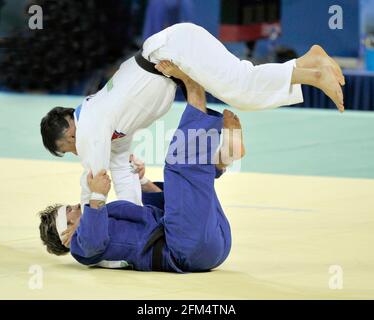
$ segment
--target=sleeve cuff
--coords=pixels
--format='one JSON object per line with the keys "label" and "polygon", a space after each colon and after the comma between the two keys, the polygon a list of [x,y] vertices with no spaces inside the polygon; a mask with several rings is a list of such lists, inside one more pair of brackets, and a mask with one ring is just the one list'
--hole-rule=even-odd
{"label": "sleeve cuff", "polygon": [[91,192],[90,200],[105,201],[106,201],[107,197],[106,195],[105,197],[105,195],[93,192],[92,194]]}

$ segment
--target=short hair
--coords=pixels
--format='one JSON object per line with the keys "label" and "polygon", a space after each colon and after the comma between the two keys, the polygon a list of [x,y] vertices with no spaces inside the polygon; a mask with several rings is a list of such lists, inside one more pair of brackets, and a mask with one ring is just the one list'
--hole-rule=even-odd
{"label": "short hair", "polygon": [[72,108],[56,107],[48,112],[46,116],[42,118],[40,126],[43,143],[45,148],[51,153],[55,156],[62,157],[62,154],[58,152],[57,144],[56,143],[58,140],[63,138],[64,132],[70,126],[65,116],[70,116],[73,120],[75,109]]}
{"label": "short hair", "polygon": [[41,220],[39,227],[40,235],[41,239],[43,243],[46,247],[48,252],[59,256],[67,254],[70,250],[69,248],[65,247],[62,243],[57,230],[56,226],[56,222],[57,210],[62,206],[59,204],[54,204],[56,205],[49,206],[43,211],[39,212],[39,216]]}

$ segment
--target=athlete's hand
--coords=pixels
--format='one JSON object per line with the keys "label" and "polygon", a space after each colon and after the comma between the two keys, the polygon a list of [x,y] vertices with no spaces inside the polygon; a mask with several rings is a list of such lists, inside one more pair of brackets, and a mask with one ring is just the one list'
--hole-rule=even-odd
{"label": "athlete's hand", "polygon": [[108,175],[107,176],[106,170],[100,170],[94,178],[91,170],[87,177],[87,182],[90,190],[93,192],[105,195],[105,196],[109,193],[111,186],[111,180]]}
{"label": "athlete's hand", "polygon": [[134,173],[138,173],[139,177],[139,179],[142,179],[144,177],[145,173],[145,163],[139,159],[137,159],[132,153],[130,156],[130,162],[133,168],[133,171]]}
{"label": "athlete's hand", "polygon": [[72,237],[74,234],[77,228],[80,219],[76,219],[78,220],[73,224],[68,226],[68,228],[61,234],[62,236],[62,243],[64,246],[69,248]]}

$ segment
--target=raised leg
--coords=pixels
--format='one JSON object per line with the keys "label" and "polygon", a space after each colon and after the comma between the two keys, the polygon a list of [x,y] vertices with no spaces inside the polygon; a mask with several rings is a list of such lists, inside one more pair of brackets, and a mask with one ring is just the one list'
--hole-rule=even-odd
{"label": "raised leg", "polygon": [[[249,61],[240,60],[229,52],[219,41],[203,28],[189,23],[182,23],[170,27],[150,38],[144,44],[144,56],[157,63],[162,60],[169,60],[177,64],[182,71],[216,97],[228,104],[241,110],[250,111],[268,109],[299,103],[303,101],[301,84],[312,85],[324,91],[336,104],[339,110],[343,111],[342,92],[339,86],[344,84],[344,78],[339,67],[333,59],[319,46],[313,46],[309,52],[298,60],[294,60],[281,64],[272,63],[255,66]],[[311,69],[311,72],[317,71],[322,74],[320,80],[312,83],[299,75],[304,69]]]}
{"label": "raised leg", "polygon": [[[207,138],[206,135],[209,130],[216,130],[218,135],[222,128],[223,122],[222,115],[209,109],[206,114],[192,106],[188,105],[182,116],[178,129],[179,133],[175,135],[169,149],[164,171],[165,212],[163,221],[165,232],[166,242],[174,258],[181,269],[185,271],[199,271],[208,270],[217,266],[225,260],[231,248],[231,234],[230,227],[218,200],[214,187],[216,168],[208,156],[208,163],[202,164],[199,160],[190,162],[189,149],[199,150],[196,146],[197,142]],[[218,149],[219,139],[211,139],[207,146],[206,153],[214,153]],[[187,133],[191,129],[199,130],[198,140]],[[171,163],[170,159],[178,159],[177,163]]]}

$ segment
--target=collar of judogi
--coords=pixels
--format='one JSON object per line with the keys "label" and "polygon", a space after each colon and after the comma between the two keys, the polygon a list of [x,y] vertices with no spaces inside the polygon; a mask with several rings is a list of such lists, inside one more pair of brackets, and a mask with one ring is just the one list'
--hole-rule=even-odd
{"label": "collar of judogi", "polygon": [[76,120],[79,121],[80,114],[82,106],[83,105],[79,105],[75,110],[74,115],[75,113]]}

